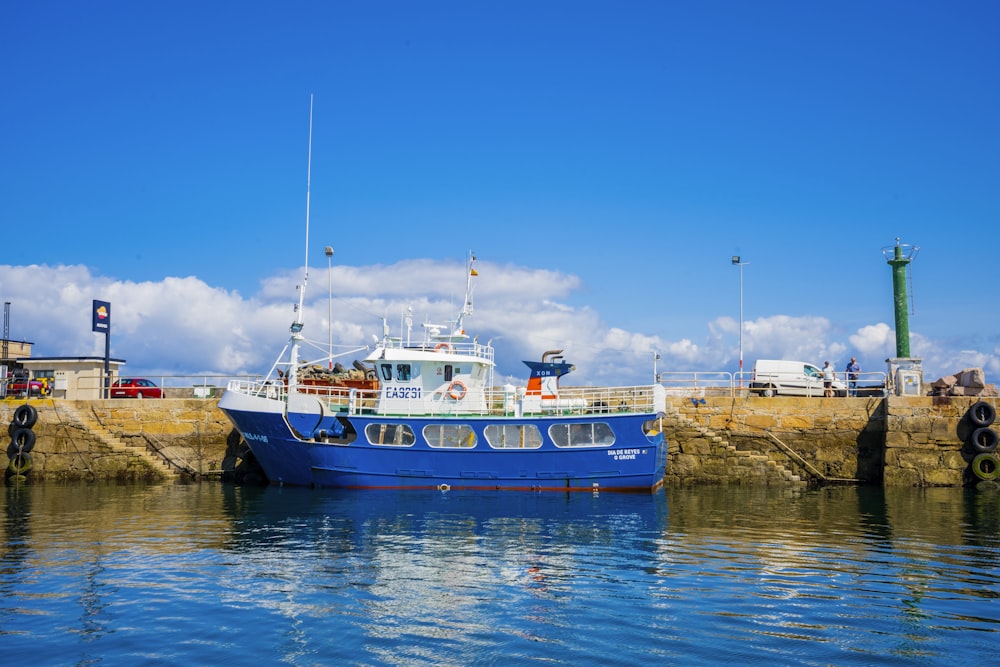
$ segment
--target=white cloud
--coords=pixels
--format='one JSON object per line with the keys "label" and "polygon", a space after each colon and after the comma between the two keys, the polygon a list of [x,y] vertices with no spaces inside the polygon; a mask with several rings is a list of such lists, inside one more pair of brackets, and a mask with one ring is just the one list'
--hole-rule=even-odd
{"label": "white cloud", "polygon": [[887,358],[894,355],[895,337],[894,331],[884,322],[859,328],[858,332],[848,337],[851,344],[860,354],[870,356],[883,356]]}
{"label": "white cloud", "polygon": [[[251,297],[213,287],[196,277],[168,277],[156,282],[113,281],[93,274],[86,266],[0,266],[1,298],[12,303],[10,338],[33,341],[35,356],[102,356],[104,339],[90,330],[92,299],[108,300],[112,305],[111,356],[126,359],[128,372],[155,375],[208,374],[266,374],[285,342],[295,313],[302,270],[277,273],[262,280],[260,291]],[[730,316],[707,321],[703,341],[690,336],[671,341],[655,334],[609,326],[595,309],[566,303],[582,286],[577,276],[488,263],[478,265],[473,316],[466,321],[466,331],[497,346],[497,380],[522,380],[527,372],[520,359],[540,359],[542,352],[558,348],[577,369],[565,384],[626,384],[650,382],[655,354],[659,371],[736,371],[738,364],[739,323]],[[380,335],[383,316],[393,336],[400,333],[406,308],[412,308],[414,340],[422,337],[421,323],[450,320],[461,308],[465,284],[465,264],[417,260],[382,266],[333,268],[333,339],[336,346],[372,345],[372,334]],[[756,358],[798,359],[818,363],[829,360],[841,367],[852,354],[857,356],[865,371],[884,370],[884,359],[894,355],[894,332],[885,323],[874,323],[842,335],[826,317],[775,315],[744,322],[744,367],[749,371]],[[933,341],[914,333],[910,338],[913,354],[924,359],[925,374],[932,379],[968,367],[982,367],[989,375],[1000,373],[1000,345],[995,341]],[[312,267],[304,312],[305,334],[318,349],[303,354],[315,360],[323,355],[329,340],[327,269]],[[344,359],[345,366],[364,352]]]}
{"label": "white cloud", "polygon": [[834,361],[836,357],[843,349],[843,345],[837,344],[829,340],[831,324],[827,318],[814,316],[793,317],[786,315],[776,315],[745,322],[744,347],[753,358],[780,358],[808,361]]}

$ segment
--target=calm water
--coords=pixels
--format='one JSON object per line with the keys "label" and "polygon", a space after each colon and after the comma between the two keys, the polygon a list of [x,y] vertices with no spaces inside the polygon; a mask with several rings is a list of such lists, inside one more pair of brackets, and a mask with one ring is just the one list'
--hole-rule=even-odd
{"label": "calm water", "polygon": [[600,664],[604,665],[749,663],[824,665],[918,664],[939,665],[997,664],[1000,641],[998,566],[1000,558],[1000,491],[940,490],[698,488],[667,491],[656,496],[427,492],[346,492],[280,488],[243,488],[207,483],[187,486],[38,485],[0,489],[2,527],[0,571],[0,656],[16,656],[18,664],[92,665],[331,665]]}

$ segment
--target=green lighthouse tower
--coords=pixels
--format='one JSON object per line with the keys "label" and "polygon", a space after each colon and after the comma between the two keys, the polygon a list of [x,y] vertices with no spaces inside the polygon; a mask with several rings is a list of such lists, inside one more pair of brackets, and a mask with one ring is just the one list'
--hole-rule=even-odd
{"label": "green lighthouse tower", "polygon": [[900,237],[896,237],[896,244],[892,249],[892,257],[883,249],[887,262],[892,268],[896,343],[896,356],[900,358],[910,358],[908,311],[908,298],[906,282],[906,268],[915,256],[918,248],[899,243]]}
{"label": "green lighthouse tower", "polygon": [[901,243],[897,236],[895,246],[883,247],[882,252],[892,269],[895,325],[896,357],[885,360],[889,365],[889,381],[893,384],[898,395],[919,395],[921,390],[922,360],[911,358],[910,347],[910,337],[908,315],[909,305],[907,289],[907,268],[920,249],[916,246]]}

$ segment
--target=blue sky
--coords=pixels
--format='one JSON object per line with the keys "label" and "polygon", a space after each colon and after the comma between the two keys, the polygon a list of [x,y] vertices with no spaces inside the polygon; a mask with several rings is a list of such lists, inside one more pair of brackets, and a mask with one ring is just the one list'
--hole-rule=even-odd
{"label": "blue sky", "polygon": [[563,382],[627,384],[650,377],[652,353],[660,353],[659,370],[738,370],[740,277],[729,257],[743,257],[744,359],[789,358],[842,365],[855,353],[865,370],[880,371],[895,350],[891,273],[881,253],[897,239],[920,247],[911,272],[911,352],[934,378],[973,366],[1000,373],[1000,312],[993,304],[1000,184],[1000,5],[993,2],[496,2],[411,2],[38,2],[9,4],[0,23],[3,103],[0,107],[0,220],[8,240],[0,257],[0,298],[11,303],[10,338],[34,341],[36,356],[103,354],[103,339],[88,330],[91,300],[113,302],[112,352],[131,373],[265,372],[284,341],[303,272],[309,97],[314,94],[307,333],[327,340],[327,245],[334,246],[334,331],[338,343],[363,342],[410,305],[418,322],[451,313],[464,285],[462,264],[469,249],[479,257],[475,313],[467,328],[496,342],[501,376],[524,376],[521,361],[559,347],[578,370]]}

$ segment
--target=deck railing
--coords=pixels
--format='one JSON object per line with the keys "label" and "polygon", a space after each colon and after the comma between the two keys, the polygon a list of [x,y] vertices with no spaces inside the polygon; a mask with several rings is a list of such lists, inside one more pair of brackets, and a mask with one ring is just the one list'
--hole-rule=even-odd
{"label": "deck railing", "polygon": [[[521,414],[548,414],[577,415],[599,413],[618,413],[653,412],[657,411],[654,386],[648,385],[615,387],[561,387],[558,399],[543,399],[539,396],[525,396],[523,390],[511,392],[499,387],[489,387],[484,390],[471,390],[459,401],[451,399],[442,391],[440,397],[429,400],[394,400],[392,414],[403,416],[429,414],[442,415],[493,416]],[[380,390],[360,389],[341,386],[307,385],[299,388],[300,392],[314,396],[335,412],[345,412],[349,414],[374,414]],[[228,384],[227,391],[280,400],[287,399],[287,386],[281,383],[241,380],[234,380]]]}

